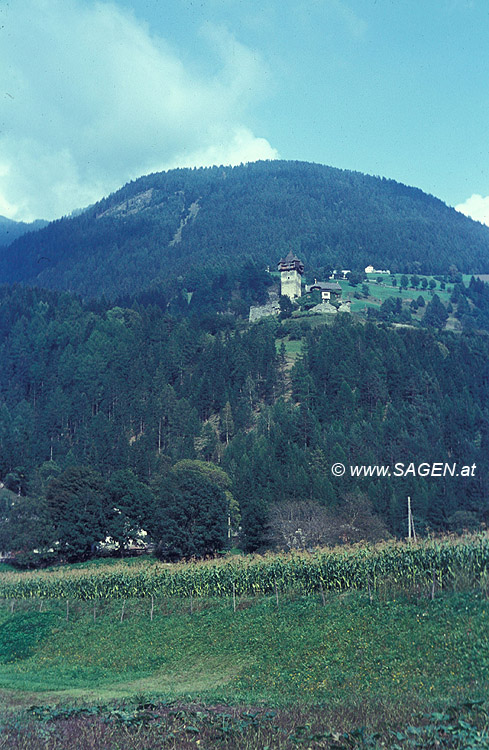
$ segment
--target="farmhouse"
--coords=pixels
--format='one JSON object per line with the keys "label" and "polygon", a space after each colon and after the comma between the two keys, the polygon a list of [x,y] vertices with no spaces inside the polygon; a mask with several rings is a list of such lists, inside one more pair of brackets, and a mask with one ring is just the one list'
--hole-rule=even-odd
{"label": "farmhouse", "polygon": [[332,283],[326,282],[317,282],[316,279],[313,284],[306,288],[306,293],[311,293],[318,290],[320,293],[322,302],[329,302],[330,300],[339,299],[342,293],[342,287],[336,282]]}

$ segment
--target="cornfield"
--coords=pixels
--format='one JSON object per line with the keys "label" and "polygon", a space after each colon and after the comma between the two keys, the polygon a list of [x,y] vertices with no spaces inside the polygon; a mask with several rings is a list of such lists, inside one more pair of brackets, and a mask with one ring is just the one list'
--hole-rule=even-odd
{"label": "cornfield", "polygon": [[0,599],[73,599],[84,600],[156,597],[219,597],[268,594],[293,591],[305,595],[328,591],[365,590],[374,591],[387,583],[405,588],[431,586],[448,587],[461,576],[473,584],[487,586],[489,575],[489,537],[486,533],[464,537],[421,541],[415,544],[389,543],[371,547],[365,546],[332,549],[319,549],[311,553],[272,554],[176,564],[166,566],[153,560],[140,562],[137,566],[120,563],[92,568],[59,568],[52,570],[19,573],[11,572],[0,574]]}

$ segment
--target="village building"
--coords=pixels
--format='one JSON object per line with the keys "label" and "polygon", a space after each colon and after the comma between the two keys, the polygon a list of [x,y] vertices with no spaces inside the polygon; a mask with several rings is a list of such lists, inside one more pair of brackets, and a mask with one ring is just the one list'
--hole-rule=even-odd
{"label": "village building", "polygon": [[332,283],[328,282],[317,282],[316,279],[313,284],[306,288],[306,293],[311,293],[315,291],[320,292],[322,302],[328,302],[340,298],[342,294],[342,287],[336,282]]}
{"label": "village building", "polygon": [[348,276],[351,272],[351,270],[349,269],[334,269],[329,277],[330,280],[333,279],[347,280]]}
{"label": "village building", "polygon": [[381,275],[386,274],[390,274],[390,270],[385,270],[375,269],[373,265],[368,265],[364,270],[366,274],[370,274],[373,273]]}

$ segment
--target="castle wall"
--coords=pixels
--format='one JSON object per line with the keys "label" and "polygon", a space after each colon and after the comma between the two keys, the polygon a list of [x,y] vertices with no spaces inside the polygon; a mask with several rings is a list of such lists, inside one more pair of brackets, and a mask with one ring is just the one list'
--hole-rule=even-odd
{"label": "castle wall", "polygon": [[265,317],[278,315],[280,312],[280,308],[278,302],[272,302],[268,304],[261,306],[254,306],[250,307],[249,316],[249,323],[255,322],[260,319]]}

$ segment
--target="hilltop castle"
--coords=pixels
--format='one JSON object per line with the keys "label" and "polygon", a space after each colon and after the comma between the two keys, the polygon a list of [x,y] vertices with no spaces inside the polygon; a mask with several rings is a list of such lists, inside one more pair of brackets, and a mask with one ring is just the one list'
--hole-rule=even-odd
{"label": "hilltop castle", "polygon": [[[302,295],[302,276],[304,272],[304,265],[301,260],[290,251],[285,258],[280,260],[277,266],[280,276],[280,294],[289,298],[292,302],[296,302]],[[319,292],[321,302],[310,309],[310,312],[332,313],[341,312],[350,312],[350,304],[349,299],[339,306],[330,304],[332,302],[341,302],[342,289],[339,283],[321,282],[314,280],[313,284],[305,287],[305,293],[310,296],[315,292]],[[280,312],[279,299],[277,291],[273,290],[269,292],[269,304],[261,306],[250,307],[249,320],[253,322],[267,316],[276,315]]]}

